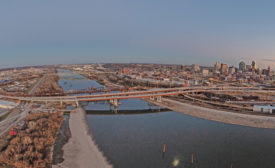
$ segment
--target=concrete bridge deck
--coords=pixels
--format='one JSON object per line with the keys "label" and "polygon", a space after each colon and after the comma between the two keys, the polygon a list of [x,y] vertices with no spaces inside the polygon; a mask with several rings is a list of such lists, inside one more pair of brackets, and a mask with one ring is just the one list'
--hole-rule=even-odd
{"label": "concrete bridge deck", "polygon": [[123,92],[115,93],[99,94],[89,95],[85,95],[63,96],[40,97],[24,97],[10,96],[0,95],[0,97],[8,99],[23,101],[30,102],[61,102],[72,103],[97,101],[114,100],[125,99],[148,98],[157,98],[165,96],[170,96],[183,94],[194,93],[204,92],[219,93],[237,92],[248,93],[255,93],[271,95],[275,95],[275,91],[273,90],[261,90],[257,88],[235,87],[226,87],[228,88],[220,87],[184,87],[180,88],[157,89],[152,89],[145,91]]}

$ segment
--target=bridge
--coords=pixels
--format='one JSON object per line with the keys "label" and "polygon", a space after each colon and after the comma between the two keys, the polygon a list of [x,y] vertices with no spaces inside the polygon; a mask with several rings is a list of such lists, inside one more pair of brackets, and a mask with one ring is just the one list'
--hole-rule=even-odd
{"label": "bridge", "polygon": [[160,103],[163,96],[168,96],[197,93],[203,92],[220,93],[226,93],[230,92],[235,93],[253,93],[269,95],[274,96],[275,94],[275,90],[264,90],[256,88],[238,87],[181,87],[179,88],[171,88],[153,89],[141,91],[120,92],[116,93],[90,94],[83,95],[63,96],[36,97],[30,97],[10,96],[4,95],[0,96],[0,98],[10,99],[18,101],[33,102],[42,102],[46,103],[49,102],[59,102],[62,104],[63,102],[70,103],[75,103],[78,107],[80,102],[104,101],[108,101],[115,106],[118,106],[118,100],[125,99],[149,98],[152,100],[155,100]]}

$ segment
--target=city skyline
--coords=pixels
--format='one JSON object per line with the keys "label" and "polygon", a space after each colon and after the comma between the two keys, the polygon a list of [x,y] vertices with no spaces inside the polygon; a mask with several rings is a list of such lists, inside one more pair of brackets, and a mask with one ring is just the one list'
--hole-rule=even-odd
{"label": "city skyline", "polygon": [[2,22],[0,30],[0,57],[4,60],[0,64],[0,68],[23,66],[57,64],[89,63],[101,62],[106,63],[110,62],[119,63],[145,63],[194,64],[205,66],[212,66],[217,60],[237,67],[240,61],[244,61],[249,65],[255,59],[260,68],[266,68],[270,65],[273,70],[275,68],[274,43],[275,25],[272,21],[275,14],[273,7],[275,2],[269,1],[262,2],[245,0],[239,1],[222,2],[215,0],[210,2],[198,1],[177,1],[173,2],[163,1],[156,2],[152,1],[126,2],[121,0],[116,2],[108,1],[83,1],[79,2],[61,0],[57,2],[38,2],[34,1],[22,2],[18,1],[10,2],[2,2],[0,9]]}
{"label": "city skyline", "polygon": [[169,167],[232,168],[260,168],[275,167],[275,142],[275,40],[275,1],[269,0],[157,0],[141,0],[137,1],[115,0],[49,0],[45,1],[29,0],[25,1],[15,0],[0,2],[0,140],[0,167],[9,168],[115,168],[165,168]]}

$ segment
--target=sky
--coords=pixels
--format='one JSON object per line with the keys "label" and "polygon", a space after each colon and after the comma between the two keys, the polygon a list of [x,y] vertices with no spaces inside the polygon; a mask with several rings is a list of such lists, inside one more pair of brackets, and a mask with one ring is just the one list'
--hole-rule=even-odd
{"label": "sky", "polygon": [[49,0],[45,1],[33,0],[0,1],[0,68],[20,66],[58,64],[87,63],[142,63],[197,64],[212,67],[217,60],[235,66],[242,60],[249,64],[254,60],[264,69],[269,65],[275,69],[275,0],[140,0],[136,1],[126,0]]}

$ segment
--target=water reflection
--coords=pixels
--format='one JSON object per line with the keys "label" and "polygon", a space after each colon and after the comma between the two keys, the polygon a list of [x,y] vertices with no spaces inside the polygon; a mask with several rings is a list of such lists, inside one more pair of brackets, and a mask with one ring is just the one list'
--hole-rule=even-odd
{"label": "water reflection", "polygon": [[71,71],[70,70],[58,69],[57,72],[58,70],[60,80],[59,81],[59,85],[62,86],[63,90],[66,92],[71,90],[88,89],[92,86],[95,88],[100,87],[102,87],[102,85],[93,80],[89,80],[85,77],[81,75],[74,73]]}
{"label": "water reflection", "polygon": [[[178,163],[177,167],[200,167],[211,168],[230,167],[231,162],[238,168],[249,167],[253,168],[264,167],[273,167],[275,164],[274,155],[275,157],[274,145],[275,130],[254,128],[225,124],[192,117],[176,112],[164,112],[166,113],[135,115],[104,116],[96,115],[88,115],[88,122],[96,141],[107,156],[116,167],[124,168],[129,167],[172,167]],[[166,150],[164,158],[162,149],[164,142],[166,145]],[[194,156],[194,165],[191,164],[191,159],[192,153]]]}

